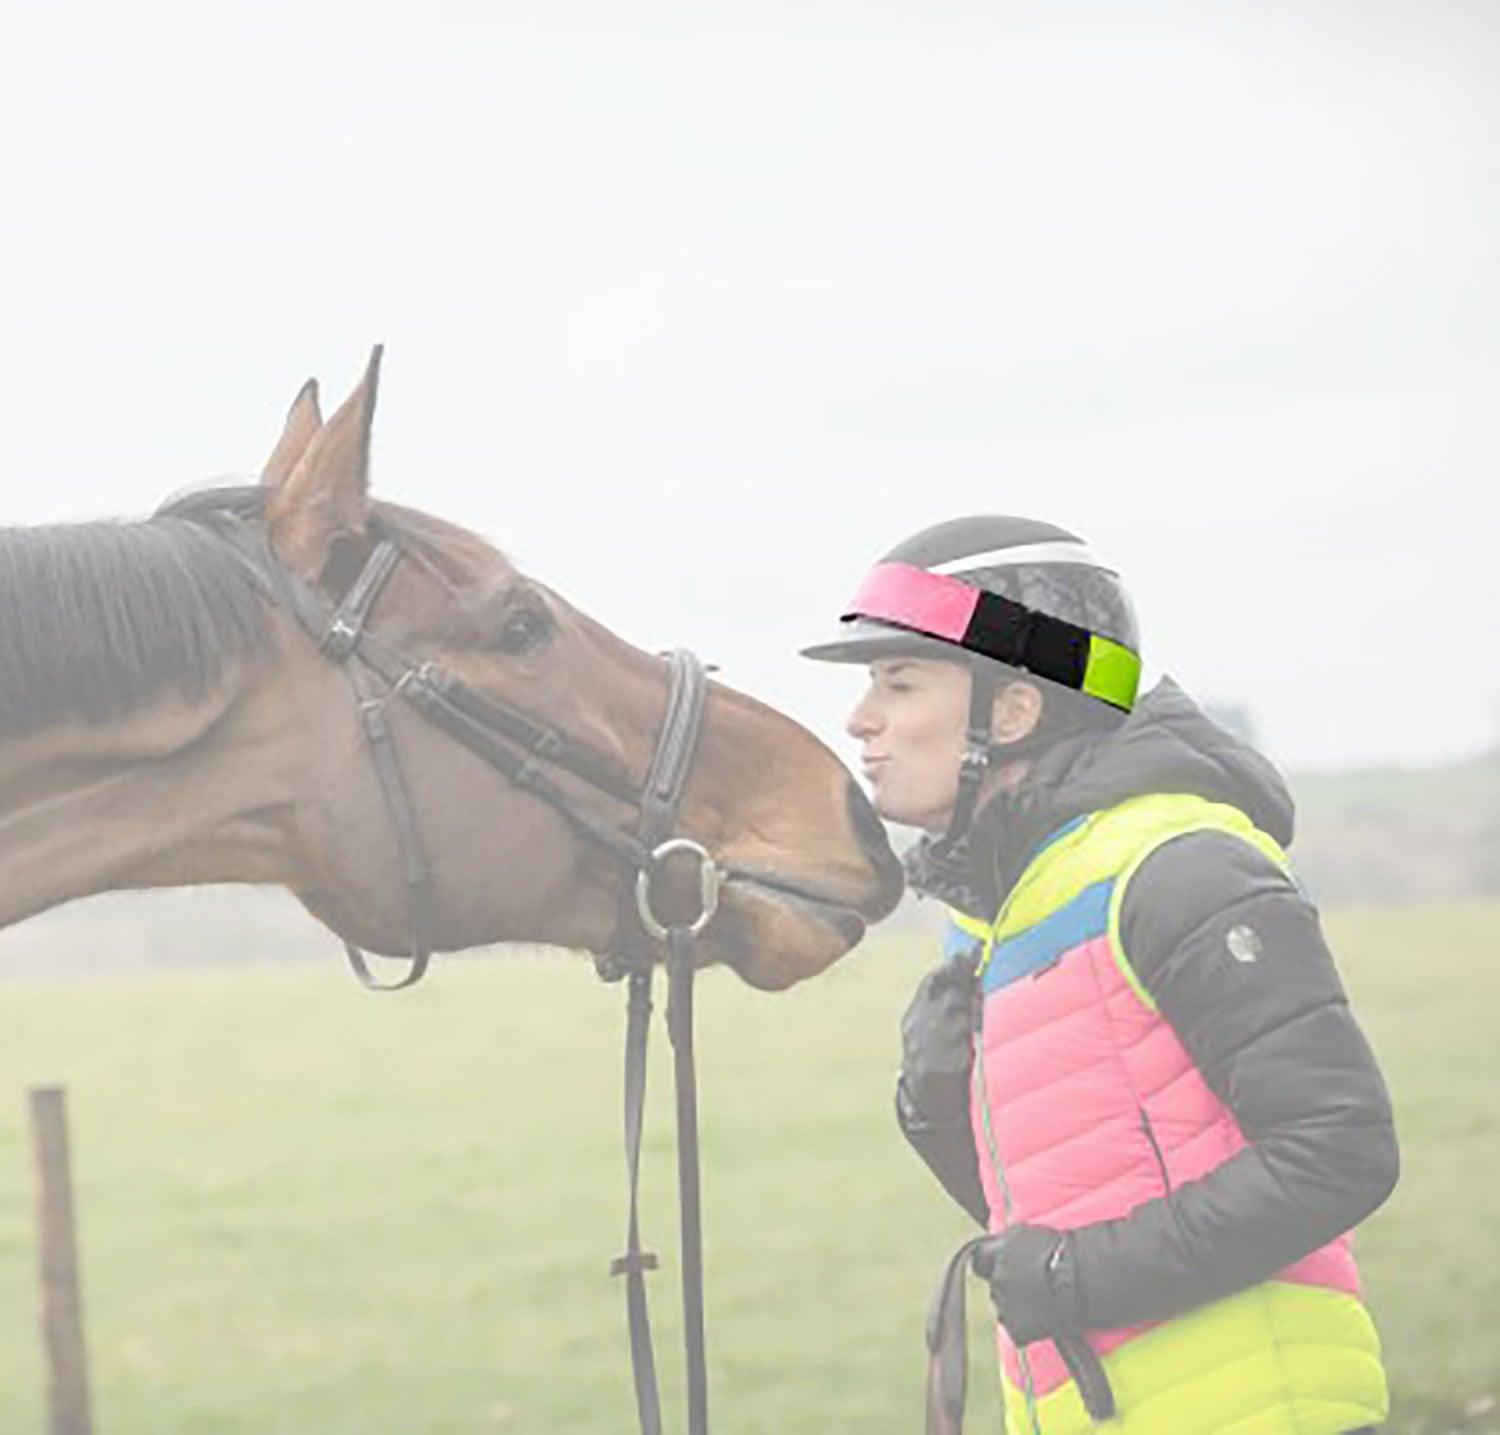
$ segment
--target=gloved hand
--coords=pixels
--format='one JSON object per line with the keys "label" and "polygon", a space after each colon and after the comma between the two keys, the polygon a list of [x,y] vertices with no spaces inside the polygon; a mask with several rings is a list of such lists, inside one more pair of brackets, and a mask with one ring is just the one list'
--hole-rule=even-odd
{"label": "gloved hand", "polygon": [[945,959],[922,979],[901,1021],[902,1061],[899,1082],[911,1104],[929,1123],[967,1117],[977,986],[974,960],[961,956]]}
{"label": "gloved hand", "polygon": [[981,1241],[971,1256],[972,1270],[989,1284],[998,1319],[1019,1347],[1041,1339],[1084,1329],[1081,1291],[1077,1287],[1068,1234],[1046,1226],[1020,1225]]}

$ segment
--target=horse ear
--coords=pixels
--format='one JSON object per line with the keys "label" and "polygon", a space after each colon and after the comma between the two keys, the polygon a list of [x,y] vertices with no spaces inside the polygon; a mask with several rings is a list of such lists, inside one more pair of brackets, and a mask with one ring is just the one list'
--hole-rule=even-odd
{"label": "horse ear", "polygon": [[360,384],[329,420],[316,431],[285,481],[269,497],[266,510],[268,530],[273,548],[289,569],[312,583],[320,580],[337,540],[363,535],[368,511],[368,477],[371,430],[377,395],[383,347],[375,346]]}
{"label": "horse ear", "polygon": [[279,488],[287,479],[322,425],[317,380],[311,377],[301,388],[288,411],[282,433],[261,474],[261,483],[268,488]]}

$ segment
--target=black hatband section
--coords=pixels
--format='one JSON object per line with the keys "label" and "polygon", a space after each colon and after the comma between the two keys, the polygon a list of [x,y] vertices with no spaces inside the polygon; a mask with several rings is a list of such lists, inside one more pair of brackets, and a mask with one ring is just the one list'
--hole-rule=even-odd
{"label": "black hatband section", "polygon": [[1017,667],[1075,689],[1083,688],[1090,650],[1090,630],[1037,611],[1003,595],[981,592],[962,641],[964,647],[1013,667]]}

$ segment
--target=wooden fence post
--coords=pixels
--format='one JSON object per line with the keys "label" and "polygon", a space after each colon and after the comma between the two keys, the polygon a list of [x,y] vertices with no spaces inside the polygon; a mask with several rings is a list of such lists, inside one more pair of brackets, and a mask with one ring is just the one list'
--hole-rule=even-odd
{"label": "wooden fence post", "polygon": [[91,1413],[75,1229],[65,1095],[61,1087],[42,1087],[28,1092],[36,1173],[42,1334],[48,1369],[49,1435],[91,1435]]}

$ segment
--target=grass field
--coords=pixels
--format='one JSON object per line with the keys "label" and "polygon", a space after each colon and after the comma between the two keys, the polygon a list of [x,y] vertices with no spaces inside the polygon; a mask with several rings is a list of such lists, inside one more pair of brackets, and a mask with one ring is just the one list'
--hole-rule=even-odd
{"label": "grass field", "polygon": [[[622,993],[601,986],[582,962],[522,955],[439,965],[425,986],[395,999],[360,993],[330,958],[326,969],[254,968],[0,985],[0,1433],[43,1431],[24,1088],[59,1081],[69,1092],[99,1435],[624,1434],[634,1427],[620,1289],[604,1274],[623,1232],[624,1178],[618,1131]],[[822,979],[780,998],[754,994],[717,972],[702,984],[700,1033],[712,1390],[717,1435],[919,1431],[922,1317],[930,1286],[966,1225],[901,1144],[889,1112],[898,1016],[929,953],[905,937],[875,940]],[[1396,1385],[1398,1432],[1500,1431],[1500,942],[1500,903],[1427,909],[1347,909],[1328,915],[1334,946],[1397,1098],[1406,1167],[1397,1196],[1362,1232],[1358,1249]],[[646,1176],[647,1235],[667,1266],[653,1284],[670,1428],[680,1428],[668,1068],[658,1042]],[[998,1428],[979,1287],[971,1292],[976,1399],[971,1431]]]}

